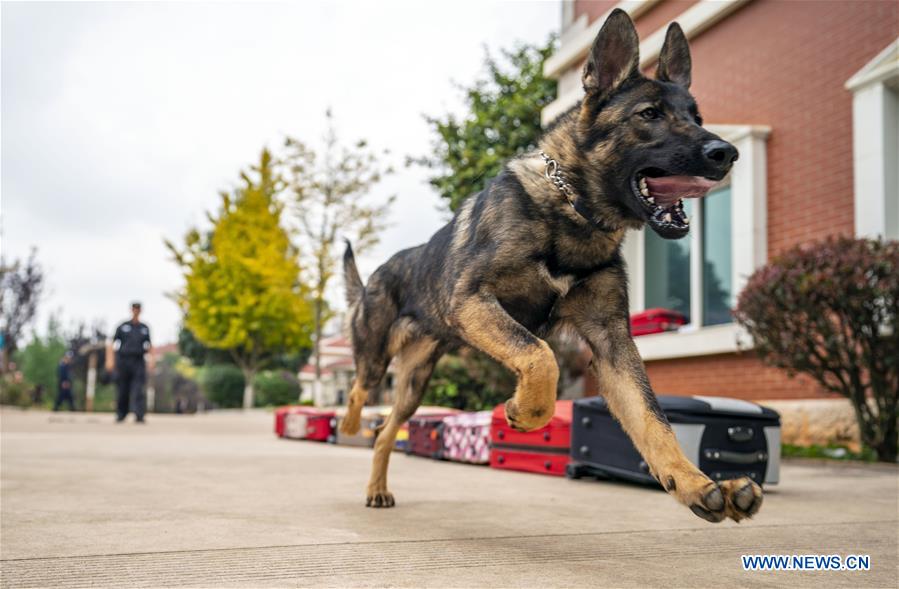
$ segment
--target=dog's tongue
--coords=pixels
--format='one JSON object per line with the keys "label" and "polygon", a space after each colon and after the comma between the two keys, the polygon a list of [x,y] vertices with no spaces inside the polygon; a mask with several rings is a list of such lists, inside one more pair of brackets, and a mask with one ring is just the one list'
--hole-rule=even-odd
{"label": "dog's tongue", "polygon": [[660,206],[670,204],[681,198],[697,198],[705,196],[718,182],[697,176],[668,176],[655,178],[647,177],[646,182],[650,194]]}

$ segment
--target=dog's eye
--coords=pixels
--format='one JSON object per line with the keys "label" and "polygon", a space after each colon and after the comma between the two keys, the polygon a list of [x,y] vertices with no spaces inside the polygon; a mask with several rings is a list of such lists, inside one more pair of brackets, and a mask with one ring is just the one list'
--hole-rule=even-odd
{"label": "dog's eye", "polygon": [[638,113],[643,118],[647,120],[653,120],[657,119],[661,117],[660,111],[655,108],[650,107],[643,110]]}

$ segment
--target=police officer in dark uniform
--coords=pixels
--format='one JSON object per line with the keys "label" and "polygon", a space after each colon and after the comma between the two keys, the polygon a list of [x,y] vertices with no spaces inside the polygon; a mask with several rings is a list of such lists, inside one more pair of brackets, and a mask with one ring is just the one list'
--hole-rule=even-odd
{"label": "police officer in dark uniform", "polygon": [[150,327],[140,321],[141,305],[138,301],[131,305],[132,318],[117,327],[113,340],[118,391],[117,398],[117,422],[122,422],[130,411],[134,412],[137,423],[143,423],[146,405],[145,385],[147,376],[147,370],[144,357],[151,351]]}
{"label": "police officer in dark uniform", "polygon": [[71,374],[71,363],[74,356],[71,351],[67,351],[59,363],[57,372],[58,386],[58,391],[53,408],[53,412],[58,411],[60,407],[63,403],[67,403],[71,411],[75,411],[73,392],[72,388],[73,382]]}

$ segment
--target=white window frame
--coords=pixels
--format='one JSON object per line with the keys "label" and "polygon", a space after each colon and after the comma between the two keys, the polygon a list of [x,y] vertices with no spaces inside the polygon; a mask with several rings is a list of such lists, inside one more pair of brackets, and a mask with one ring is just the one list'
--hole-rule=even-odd
{"label": "white window frame", "polygon": [[[731,197],[731,286],[734,299],[738,296],[749,276],[767,261],[767,193],[766,142],[770,132],[770,127],[753,125],[709,125],[708,129],[736,146],[741,155],[729,175]],[[752,342],[747,333],[733,323],[710,326],[701,326],[702,306],[702,265],[701,252],[701,220],[691,231],[691,324],[676,332],[639,336],[635,341],[644,361],[732,352],[752,347]],[[628,233],[622,248],[624,258],[628,266],[630,307],[632,313],[645,310],[644,234],[642,230]]]}
{"label": "white window frame", "polygon": [[853,93],[853,141],[855,234],[859,237],[883,237],[889,239],[899,239],[899,182],[896,163],[899,159],[898,135],[899,119],[899,38],[886,48],[847,81],[845,87]]}

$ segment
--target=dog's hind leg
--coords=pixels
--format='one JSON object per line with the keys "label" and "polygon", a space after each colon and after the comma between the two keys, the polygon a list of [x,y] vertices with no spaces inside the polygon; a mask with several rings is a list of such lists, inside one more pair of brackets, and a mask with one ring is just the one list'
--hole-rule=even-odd
{"label": "dog's hind leg", "polygon": [[392,507],[395,503],[393,495],[387,490],[387,473],[390,457],[398,430],[415,412],[418,407],[437,360],[440,355],[436,341],[428,339],[421,339],[410,343],[396,356],[397,385],[395,402],[392,411],[378,435],[375,443],[372,470],[366,493],[366,507]]}
{"label": "dog's hind leg", "polygon": [[506,403],[505,411],[507,421],[511,426],[523,431],[531,431],[544,426],[553,418],[559,370],[554,355],[547,343],[533,334],[507,314],[493,295],[478,293],[467,298],[456,307],[454,317],[462,336],[468,343],[495,358],[516,374],[518,382],[514,397]]}

